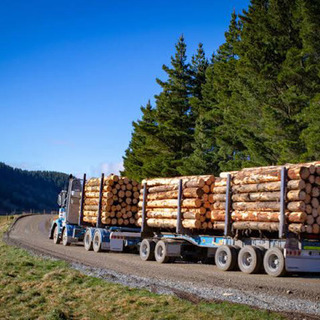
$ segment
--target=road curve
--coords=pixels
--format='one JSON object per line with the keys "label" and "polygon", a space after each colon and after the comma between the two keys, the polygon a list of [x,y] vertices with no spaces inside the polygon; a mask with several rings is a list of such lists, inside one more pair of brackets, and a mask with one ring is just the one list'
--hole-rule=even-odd
{"label": "road curve", "polygon": [[140,287],[160,286],[185,291],[204,298],[215,300],[226,300],[254,305],[260,307],[279,311],[290,312],[294,311],[306,314],[320,315],[320,275],[297,275],[281,278],[274,278],[264,274],[254,275],[249,275],[239,272],[221,272],[214,265],[197,264],[178,262],[171,264],[159,264],[155,262],[147,262],[141,261],[139,255],[126,253],[104,253],[87,252],[81,244],[73,245],[69,247],[54,244],[48,237],[50,225],[53,215],[35,215],[21,218],[13,226],[8,236],[8,242],[43,254],[48,255],[74,263],[107,271],[114,274],[123,275],[127,278],[130,286],[130,277],[140,282]]}

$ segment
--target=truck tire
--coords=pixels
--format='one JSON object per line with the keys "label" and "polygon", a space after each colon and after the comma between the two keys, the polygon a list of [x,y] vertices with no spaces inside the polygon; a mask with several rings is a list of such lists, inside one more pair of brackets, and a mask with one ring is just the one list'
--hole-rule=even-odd
{"label": "truck tire", "polygon": [[57,225],[55,225],[53,233],[53,241],[55,244],[59,244],[61,240],[60,241],[59,233],[59,229]]}
{"label": "truck tire", "polygon": [[232,246],[225,245],[221,245],[217,250],[215,256],[215,263],[218,268],[219,269],[223,271],[231,271],[236,269],[237,267],[237,260],[238,252],[236,248]]}
{"label": "truck tire", "polygon": [[71,243],[70,242],[68,239],[67,230],[66,226],[63,230],[62,238],[62,242],[64,246],[70,246]]}
{"label": "truck tire", "polygon": [[140,245],[140,256],[141,260],[146,261],[154,261],[155,259],[155,247],[156,245],[154,241],[149,239],[143,239],[143,240]]}
{"label": "truck tire", "polygon": [[89,229],[87,229],[85,233],[84,240],[83,239],[84,243],[84,246],[87,251],[92,251],[93,249],[93,243],[91,234],[91,230]]}
{"label": "truck tire", "polygon": [[263,260],[261,252],[262,251],[258,248],[250,245],[247,245],[242,248],[239,253],[238,258],[238,263],[239,267],[242,272],[250,274],[257,273],[262,270]]}
{"label": "truck tire", "polygon": [[263,264],[266,272],[269,275],[276,277],[284,276],[286,273],[285,264],[285,260],[283,252],[283,249],[276,247],[274,247],[267,250],[264,256]]}
{"label": "truck tire", "polygon": [[160,240],[161,241],[158,241],[155,247],[155,260],[159,263],[165,263],[169,262],[169,258],[167,255],[167,249],[166,244],[164,241]]}
{"label": "truck tire", "polygon": [[101,244],[102,246],[102,241],[101,234],[99,230],[98,230],[94,233],[93,240],[93,250],[96,252],[100,252],[102,251]]}

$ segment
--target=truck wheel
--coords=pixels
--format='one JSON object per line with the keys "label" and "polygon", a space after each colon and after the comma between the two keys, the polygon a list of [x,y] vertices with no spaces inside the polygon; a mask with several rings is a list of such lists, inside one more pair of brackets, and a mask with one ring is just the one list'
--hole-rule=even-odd
{"label": "truck wheel", "polygon": [[141,260],[146,261],[154,261],[155,259],[155,242],[149,239],[143,239],[140,246],[140,256]]}
{"label": "truck wheel", "polygon": [[272,276],[277,277],[283,276],[286,274],[285,265],[285,259],[283,253],[283,249],[277,248],[278,247],[274,247],[267,250],[264,256],[263,264],[265,269],[266,273]]}
{"label": "truck wheel", "polygon": [[53,241],[55,244],[59,244],[60,243],[59,230],[58,226],[57,225],[54,227],[53,236]]}
{"label": "truck wheel", "polygon": [[259,248],[248,245],[247,245],[240,250],[238,257],[238,264],[241,271],[248,274],[257,273],[262,269],[262,262],[263,264],[262,256],[261,252]]}
{"label": "truck wheel", "polygon": [[91,234],[91,230],[89,229],[87,229],[85,233],[84,240],[84,246],[87,251],[92,251],[93,249],[93,243]]}
{"label": "truck wheel", "polygon": [[215,261],[216,265],[220,270],[225,271],[230,271],[236,269],[237,265],[237,258],[238,254],[237,250],[233,246],[223,245],[217,249],[215,256]]}
{"label": "truck wheel", "polygon": [[62,238],[62,242],[64,246],[70,246],[71,243],[68,241],[67,228],[64,228]]}
{"label": "truck wheel", "polygon": [[94,233],[93,242],[93,250],[96,252],[101,252],[102,250],[101,245],[102,243],[101,234],[98,230]]}
{"label": "truck wheel", "polygon": [[160,240],[161,241],[158,241],[155,247],[155,258],[157,262],[162,263],[166,263],[169,261],[169,257],[167,255],[167,250],[166,245],[164,241]]}

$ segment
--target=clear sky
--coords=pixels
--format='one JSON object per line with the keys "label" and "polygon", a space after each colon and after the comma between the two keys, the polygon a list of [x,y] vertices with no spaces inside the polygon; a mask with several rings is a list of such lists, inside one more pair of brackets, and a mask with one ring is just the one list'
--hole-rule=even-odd
{"label": "clear sky", "polygon": [[131,123],[140,117],[140,107],[160,91],[155,78],[166,79],[162,69],[162,64],[169,64],[178,37],[184,33],[189,57],[194,53],[199,42],[203,43],[208,57],[222,44],[232,11],[240,12],[250,2],[246,0],[151,1],[61,0],[1,0],[0,8],[0,161],[16,167],[32,170],[52,170],[81,175],[86,171],[90,176],[118,171],[122,164],[122,157],[130,139],[132,128]]}

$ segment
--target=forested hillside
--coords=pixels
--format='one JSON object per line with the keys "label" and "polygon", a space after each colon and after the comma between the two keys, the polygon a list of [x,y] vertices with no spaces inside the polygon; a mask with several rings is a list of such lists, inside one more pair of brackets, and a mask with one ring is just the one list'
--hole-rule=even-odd
{"label": "forested hillside", "polygon": [[155,98],[155,104],[141,107],[142,116],[137,122],[133,122],[133,131],[131,140],[124,157],[124,169],[123,174],[131,178],[140,180],[146,177],[217,173],[226,170],[235,170],[245,167],[320,160],[320,6],[320,1],[296,0],[252,0],[249,8],[239,15],[232,14],[229,28],[225,34],[225,41],[208,60],[201,43],[191,59],[187,59],[185,39],[181,37],[176,45],[170,66],[162,66],[168,77],[164,80],[156,79],[162,90]]}
{"label": "forested hillside", "polygon": [[15,210],[18,212],[25,211],[29,211],[30,209],[42,212],[44,210],[49,211],[58,209],[57,202],[57,197],[62,188],[65,187],[68,181],[68,175],[63,173],[46,171],[29,171],[13,168],[0,162],[0,214],[11,212]]}

